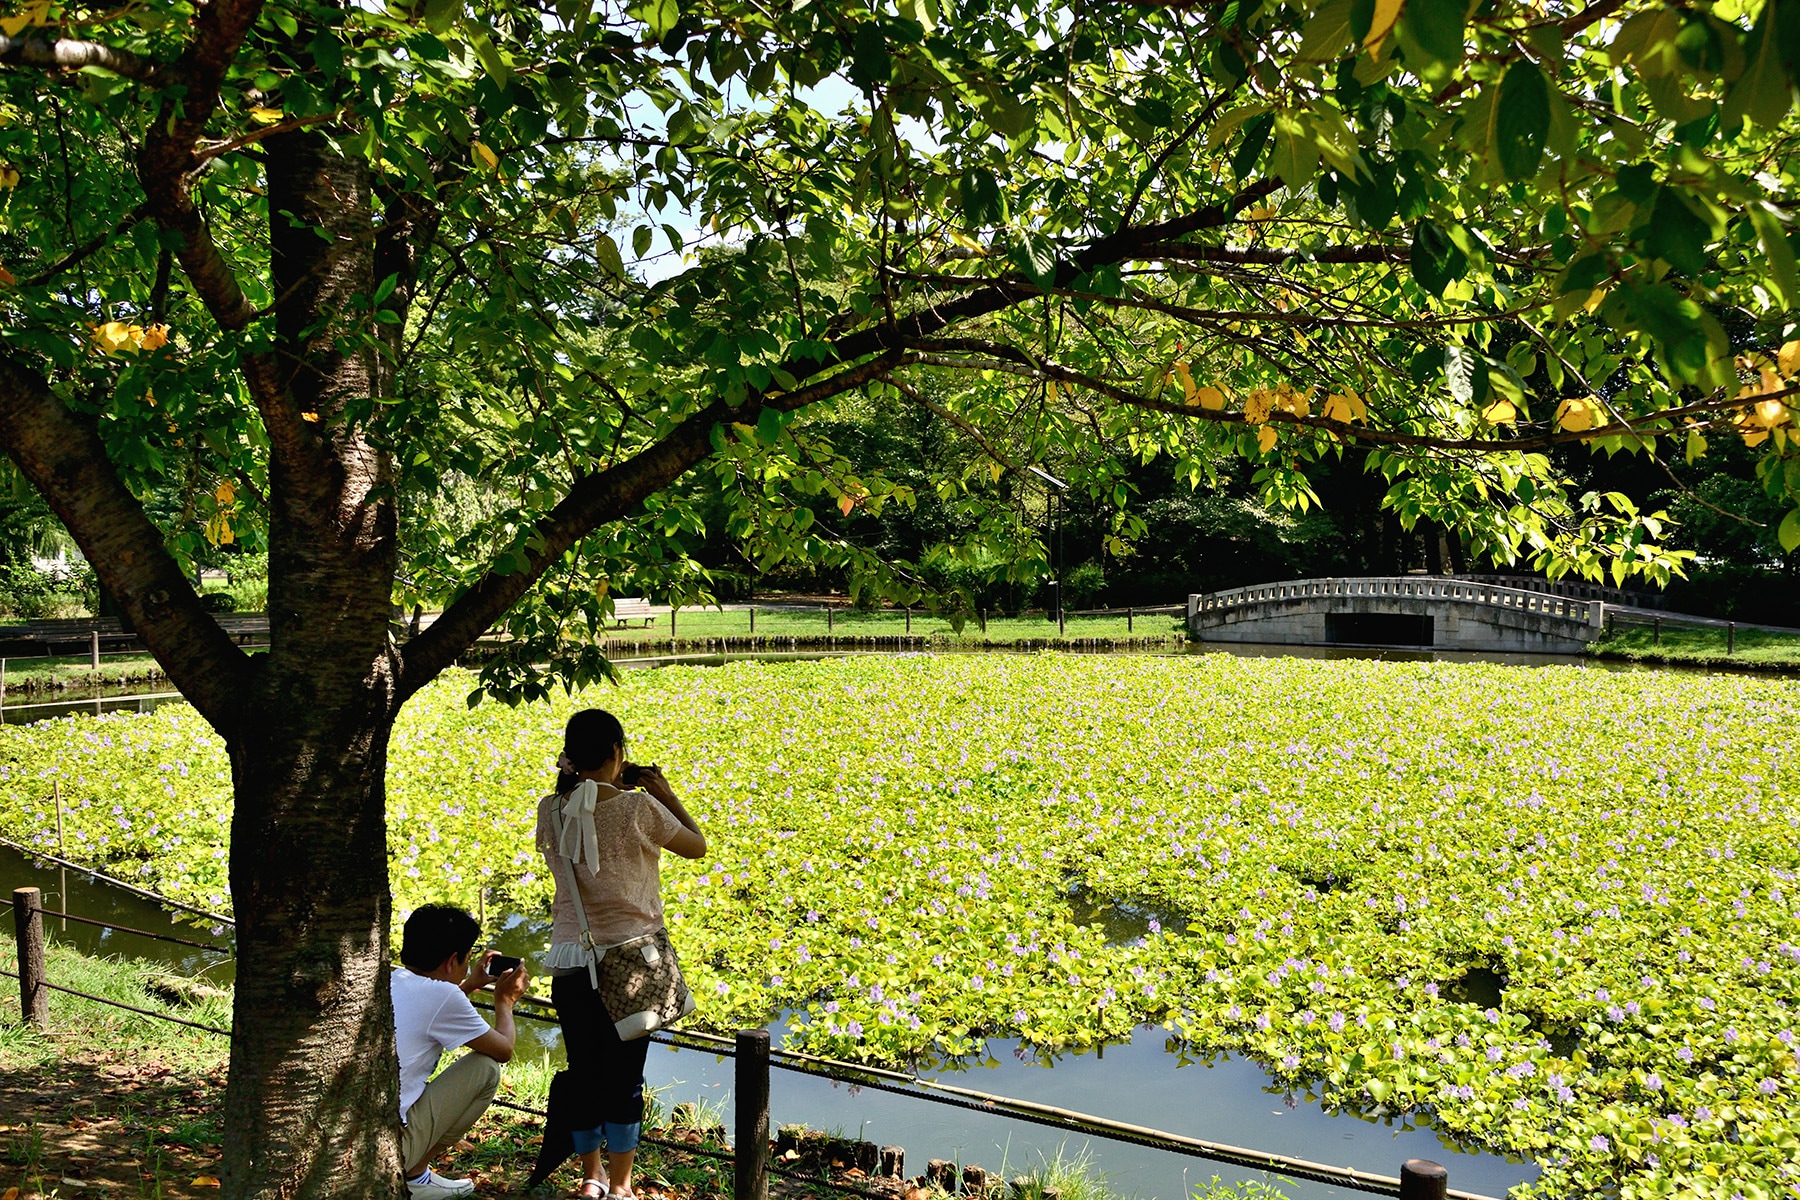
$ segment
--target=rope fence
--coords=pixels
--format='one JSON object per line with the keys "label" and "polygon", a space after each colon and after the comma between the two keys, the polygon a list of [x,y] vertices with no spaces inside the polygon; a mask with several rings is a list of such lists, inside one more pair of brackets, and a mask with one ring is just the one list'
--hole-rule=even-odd
{"label": "rope fence", "polygon": [[[771,1174],[854,1194],[866,1194],[868,1189],[782,1168],[769,1160],[769,1070],[773,1068],[970,1111],[985,1112],[1056,1129],[1306,1181],[1409,1200],[1493,1200],[1483,1195],[1448,1189],[1445,1168],[1422,1160],[1408,1161],[1396,1177],[1195,1138],[1012,1097],[991,1094],[906,1073],[770,1047],[768,1030],[742,1030],[735,1041],[696,1032],[651,1034],[651,1040],[671,1047],[735,1058],[740,1146],[751,1147],[751,1154],[741,1157],[651,1137],[644,1139],[673,1149],[737,1161],[736,1200],[767,1200],[767,1176]],[[14,911],[19,970],[0,973],[20,981],[22,1020],[40,1028],[48,1024],[47,992],[53,991],[226,1038],[232,1031],[50,983],[45,977],[43,919],[54,916],[219,953],[223,948],[44,909],[37,887],[15,889],[10,904]],[[525,995],[516,1017],[556,1025],[559,1018],[537,1010],[553,1007],[544,997]],[[497,1100],[504,1107],[539,1116],[543,1111]],[[491,1003],[475,1001],[477,1007],[492,1011]]]}

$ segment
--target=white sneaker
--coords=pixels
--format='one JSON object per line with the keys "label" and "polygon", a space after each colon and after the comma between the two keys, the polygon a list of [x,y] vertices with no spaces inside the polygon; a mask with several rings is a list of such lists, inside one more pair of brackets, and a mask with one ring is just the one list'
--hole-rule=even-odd
{"label": "white sneaker", "polygon": [[448,1179],[428,1168],[423,1181],[407,1181],[411,1200],[450,1200],[454,1198],[471,1196],[475,1190],[474,1181],[467,1179]]}

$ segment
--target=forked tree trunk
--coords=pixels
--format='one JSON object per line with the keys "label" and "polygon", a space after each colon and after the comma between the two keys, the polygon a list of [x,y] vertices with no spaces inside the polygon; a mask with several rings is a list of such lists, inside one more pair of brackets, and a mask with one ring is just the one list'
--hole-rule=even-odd
{"label": "forked tree trunk", "polygon": [[322,134],[294,132],[267,140],[272,277],[277,297],[277,355],[286,397],[271,423],[269,604],[271,645],[254,676],[251,712],[228,739],[234,778],[231,874],[239,956],[231,1069],[225,1115],[224,1195],[232,1200],[393,1196],[400,1191],[396,1060],[388,989],[389,901],[384,779],[390,726],[398,707],[397,660],[389,631],[397,548],[393,470],[387,455],[340,414],[382,391],[387,376],[354,299],[372,292],[375,242],[367,164],[338,153]]}

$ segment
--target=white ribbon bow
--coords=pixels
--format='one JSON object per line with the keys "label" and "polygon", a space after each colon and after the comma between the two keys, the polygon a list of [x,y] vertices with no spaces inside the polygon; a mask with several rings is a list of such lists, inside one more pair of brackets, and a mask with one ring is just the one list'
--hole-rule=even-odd
{"label": "white ribbon bow", "polygon": [[575,785],[564,802],[559,840],[559,852],[573,864],[586,860],[592,871],[599,873],[598,844],[594,815],[598,794],[598,784],[592,780],[583,780]]}

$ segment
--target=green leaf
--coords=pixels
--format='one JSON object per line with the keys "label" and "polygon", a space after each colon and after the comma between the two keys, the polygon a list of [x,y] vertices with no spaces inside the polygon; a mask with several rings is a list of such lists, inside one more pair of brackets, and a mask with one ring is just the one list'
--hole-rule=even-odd
{"label": "green leaf", "polygon": [[1520,59],[1509,68],[1500,86],[1495,122],[1495,149],[1502,167],[1509,179],[1526,179],[1537,173],[1550,125],[1550,112],[1547,82],[1536,64]]}
{"label": "green leaf", "polygon": [[1795,255],[1776,211],[1766,204],[1752,204],[1748,209],[1753,225],[1758,235],[1768,273],[1765,278],[1779,301],[1788,309],[1800,308],[1800,274],[1796,268]]}
{"label": "green leaf", "polygon": [[1044,288],[1054,284],[1057,266],[1057,257],[1055,248],[1048,240],[1036,233],[1026,233],[1018,241],[1009,256],[1011,262],[1036,285]]}
{"label": "green leaf", "polygon": [[960,179],[959,190],[962,210],[966,223],[974,229],[997,224],[1005,218],[1003,200],[997,179],[991,171],[977,167],[965,171]]}
{"label": "green leaf", "polygon": [[469,41],[485,71],[497,87],[503,90],[508,86],[511,76],[511,69],[500,55],[485,34],[477,32],[470,35]]}
{"label": "green leaf", "polygon": [[1783,518],[1778,529],[1778,539],[1783,550],[1790,553],[1800,547],[1800,508],[1789,511]]}
{"label": "green leaf", "polygon": [[[1304,62],[1328,62],[1336,60],[1349,43],[1351,37],[1354,0],[1326,0],[1305,24],[1295,59]],[[1372,20],[1373,6],[1372,0],[1366,2]],[[1369,21],[1365,20],[1365,33]]]}
{"label": "green leaf", "polygon": [[1419,286],[1434,297],[1440,297],[1451,281],[1461,278],[1468,268],[1468,259],[1444,230],[1432,222],[1422,220],[1417,225],[1410,255],[1411,273]]}
{"label": "green leaf", "polygon": [[1443,78],[1461,63],[1465,53],[1464,30],[1467,8],[1463,0],[1408,0],[1397,23],[1402,46],[1408,64],[1433,77]]}
{"label": "green leaf", "polygon": [[1395,186],[1396,170],[1393,164],[1370,161],[1367,179],[1345,178],[1343,182],[1344,189],[1354,203],[1357,216],[1373,230],[1385,229],[1396,214],[1398,206],[1398,194]]}
{"label": "green leaf", "polygon": [[624,266],[618,245],[609,233],[601,232],[596,239],[596,260],[602,271],[616,278],[624,278]]}
{"label": "green leaf", "polygon": [[1297,110],[1284,110],[1275,114],[1273,127],[1274,147],[1269,169],[1291,189],[1300,189],[1311,181],[1318,169],[1319,150],[1311,129]]}
{"label": "green leaf", "polygon": [[1712,237],[1710,224],[1697,215],[1678,189],[1665,184],[1658,192],[1643,242],[1645,251],[1686,275],[1695,276],[1703,271],[1707,261],[1705,250]]}
{"label": "green leaf", "polygon": [[1451,344],[1444,347],[1444,372],[1449,390],[1454,398],[1465,407],[1473,407],[1485,401],[1489,390],[1489,369],[1485,358],[1472,347]]}
{"label": "green leaf", "polygon": [[653,239],[653,231],[649,225],[640,225],[634,230],[632,240],[634,256],[641,259],[649,252]]}
{"label": "green leaf", "polygon": [[1154,128],[1166,128],[1171,124],[1173,116],[1172,108],[1166,101],[1153,97],[1142,97],[1132,106],[1138,118]]}
{"label": "green leaf", "polygon": [[1792,104],[1792,88],[1781,63],[1779,41],[1780,37],[1778,4],[1766,3],[1748,46],[1749,64],[1745,71],[1730,88],[1720,113],[1720,126],[1728,129],[1747,117],[1763,130],[1772,130],[1787,114]]}
{"label": "green leaf", "polygon": [[1274,113],[1264,113],[1248,123],[1245,127],[1244,134],[1238,148],[1232,155],[1231,164],[1234,176],[1240,179],[1247,177],[1254,169],[1270,137],[1274,122]]}
{"label": "green leaf", "polygon": [[851,82],[865,91],[871,90],[875,85],[887,83],[891,77],[893,66],[885,36],[878,22],[870,20],[858,24],[854,37],[849,75]]}
{"label": "green leaf", "polygon": [[628,8],[629,14],[646,24],[652,37],[659,42],[666,37],[680,21],[680,12],[677,0],[645,0]]}

